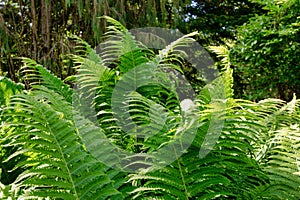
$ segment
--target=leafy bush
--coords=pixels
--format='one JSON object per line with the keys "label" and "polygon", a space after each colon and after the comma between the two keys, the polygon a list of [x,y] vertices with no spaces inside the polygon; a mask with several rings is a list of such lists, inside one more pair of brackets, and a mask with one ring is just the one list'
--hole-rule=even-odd
{"label": "leafy bush", "polygon": [[260,100],[266,98],[278,98],[287,100],[291,100],[294,92],[300,96],[299,83],[299,51],[300,43],[299,39],[300,11],[300,4],[299,0],[280,1],[270,1],[272,0],[263,1],[257,0],[256,2],[262,4],[269,13],[263,15],[257,16],[253,18],[246,24],[238,28],[238,32],[235,45],[231,51],[231,61],[235,69],[236,80],[235,85],[236,93],[239,98],[244,98],[252,100]]}

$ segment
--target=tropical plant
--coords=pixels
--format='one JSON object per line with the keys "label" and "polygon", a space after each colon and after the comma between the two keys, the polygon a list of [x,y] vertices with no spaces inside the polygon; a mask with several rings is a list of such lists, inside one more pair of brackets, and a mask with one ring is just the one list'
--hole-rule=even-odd
{"label": "tropical plant", "polygon": [[[85,199],[89,198],[102,199],[291,199],[298,199],[300,190],[299,163],[299,128],[300,104],[296,97],[289,103],[274,99],[267,99],[257,103],[233,98],[233,86],[232,71],[228,64],[217,78],[205,87],[191,99],[192,103],[189,110],[182,107],[182,101],[173,87],[177,86],[170,70],[178,71],[177,77],[181,73],[182,55],[178,47],[183,45],[188,46],[193,40],[194,33],[179,38],[157,53],[152,49],[147,48],[134,38],[132,34],[118,22],[107,17],[109,24],[105,42],[100,55],[92,47],[82,40],[78,40],[77,54],[71,56],[76,66],[77,73],[73,89],[32,59],[23,59],[24,65],[22,70],[31,87],[22,94],[13,96],[1,115],[1,143],[17,149],[3,164],[21,156],[27,158],[15,163],[14,170],[22,169],[22,173],[8,185],[0,184],[0,199]],[[180,141],[166,154],[160,154],[158,161],[171,161],[166,166],[162,163],[151,160],[155,152],[175,142]],[[160,80],[149,85],[139,85],[139,80],[154,80],[159,76]],[[226,49],[210,48],[220,55],[228,56]],[[191,143],[186,149],[179,146]],[[190,137],[192,130],[196,130],[194,137]],[[154,131],[158,134],[146,135]],[[136,137],[137,133],[145,137]]]}

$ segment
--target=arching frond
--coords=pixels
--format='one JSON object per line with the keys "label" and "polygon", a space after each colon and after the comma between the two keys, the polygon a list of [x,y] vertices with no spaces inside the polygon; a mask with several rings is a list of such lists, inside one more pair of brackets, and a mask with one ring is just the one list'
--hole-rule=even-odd
{"label": "arching frond", "polygon": [[208,46],[208,50],[209,50],[216,54],[218,58],[221,58],[221,63],[225,68],[229,68],[231,64],[230,62],[230,58],[229,53],[230,55],[230,50],[229,48],[233,47],[233,42],[231,41],[224,41],[225,43],[225,45],[217,46]]}
{"label": "arching frond", "polygon": [[30,85],[33,87],[41,84],[50,89],[62,95],[68,102],[72,102],[72,91],[69,85],[65,84],[61,79],[55,76],[48,70],[43,66],[39,64],[37,64],[34,60],[27,58],[23,58],[23,61],[24,65],[22,68],[22,72],[25,76],[25,80],[30,82]]}
{"label": "arching frond", "polygon": [[23,131],[14,132],[6,137],[14,138],[17,143],[12,142],[11,145],[23,148],[11,155],[9,159],[23,153],[29,156],[27,160],[17,164],[16,168],[23,166],[28,166],[28,169],[21,174],[15,182],[16,186],[27,192],[21,195],[27,198],[47,197],[68,199],[103,198],[119,193],[112,186],[110,178],[106,175],[103,165],[98,162],[85,151],[77,135],[76,130],[72,121],[72,107],[63,97],[45,87],[39,87],[29,95],[20,95],[13,98],[11,106],[7,109],[18,107],[21,112],[10,112],[5,115],[13,115],[19,119],[19,122],[13,123],[8,123],[12,126],[24,126]]}

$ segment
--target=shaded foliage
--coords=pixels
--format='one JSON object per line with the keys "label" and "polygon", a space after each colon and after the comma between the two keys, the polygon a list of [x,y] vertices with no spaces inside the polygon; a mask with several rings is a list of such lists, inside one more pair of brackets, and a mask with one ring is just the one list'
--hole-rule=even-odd
{"label": "shaded foliage", "polygon": [[179,12],[179,8],[189,2],[184,0],[165,1],[163,0],[138,1],[134,0],[122,1],[98,0],[94,1],[88,0],[81,0],[73,1],[69,0],[59,1],[49,1],[41,0],[21,1],[17,0],[11,1],[6,0],[1,2],[0,11],[0,45],[1,49],[0,66],[0,73],[7,76],[15,81],[19,81],[23,79],[18,72],[20,68],[21,64],[19,57],[28,57],[41,63],[48,69],[59,77],[64,78],[74,73],[72,60],[65,60],[64,56],[71,53],[75,53],[74,49],[75,43],[67,37],[73,34],[80,36],[82,39],[95,46],[102,40],[101,36],[105,32],[106,22],[98,17],[105,15],[114,17],[129,28],[151,26],[175,27],[180,18]]}
{"label": "shaded foliage", "polygon": [[270,97],[287,100],[291,100],[294,92],[300,96],[299,85],[299,41],[299,22],[300,2],[297,0],[292,0],[288,1],[255,1],[263,5],[267,14],[255,16],[246,24],[238,28],[238,32],[235,45],[231,51],[231,61],[233,66],[235,66],[235,72],[237,79],[235,87],[237,96],[253,100],[259,100]]}
{"label": "shaded foliage", "polygon": [[206,1],[194,0],[191,5],[185,7],[185,12],[186,17],[181,29],[184,32],[189,32],[197,30],[201,33],[198,39],[199,42],[204,45],[213,45],[222,44],[224,39],[234,39],[236,34],[236,29],[240,26],[247,22],[250,18],[255,16],[256,14],[260,14],[265,13],[261,5],[257,3],[250,0],[244,1],[240,1],[228,0],[224,1],[214,0]]}

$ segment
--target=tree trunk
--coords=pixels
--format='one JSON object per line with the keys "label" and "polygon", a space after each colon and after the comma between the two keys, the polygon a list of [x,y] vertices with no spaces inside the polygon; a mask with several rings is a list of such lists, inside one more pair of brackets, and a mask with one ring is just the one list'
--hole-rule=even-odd
{"label": "tree trunk", "polygon": [[42,48],[42,55],[41,59],[46,61],[47,59],[50,48],[50,34],[51,16],[51,1],[49,1],[41,0],[41,24],[42,42],[44,44],[41,44]]}

